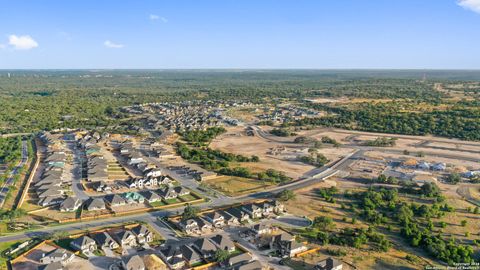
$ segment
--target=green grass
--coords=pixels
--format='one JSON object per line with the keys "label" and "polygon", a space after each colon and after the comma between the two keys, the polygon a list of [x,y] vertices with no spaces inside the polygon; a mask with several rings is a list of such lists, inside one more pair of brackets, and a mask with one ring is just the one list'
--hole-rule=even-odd
{"label": "green grass", "polygon": [[167,205],[162,201],[158,201],[156,202],[148,203],[153,207],[157,207]]}
{"label": "green grass", "polygon": [[167,203],[165,204],[173,204],[182,202],[177,198],[175,198],[173,199],[163,200]]}
{"label": "green grass", "polygon": [[180,197],[181,200],[186,202],[196,200],[197,198],[190,194],[183,196]]}
{"label": "green grass", "polygon": [[17,241],[14,241],[10,242],[1,242],[0,245],[0,268],[1,270],[8,269],[7,262],[10,259],[6,257],[5,256],[5,252],[12,247],[18,244],[20,244],[21,243]]}

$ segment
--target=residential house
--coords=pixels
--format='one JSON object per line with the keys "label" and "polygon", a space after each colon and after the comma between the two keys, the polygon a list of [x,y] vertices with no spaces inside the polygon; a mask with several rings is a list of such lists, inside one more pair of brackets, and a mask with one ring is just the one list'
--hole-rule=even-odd
{"label": "residential house", "polygon": [[136,192],[127,192],[122,194],[123,198],[125,199],[128,204],[139,203],[144,203],[145,198],[143,196]]}
{"label": "residential house", "polygon": [[119,247],[119,244],[106,232],[102,232],[94,235],[93,237],[95,240],[98,246],[101,248],[115,249]]}
{"label": "residential house", "polygon": [[182,254],[183,258],[190,266],[198,263],[202,261],[202,257],[192,248],[191,247],[186,245],[183,245],[179,247]]}
{"label": "residential house", "polygon": [[244,222],[242,223],[249,222],[250,220],[250,215],[240,207],[235,207],[237,208],[231,208],[225,211],[229,214],[237,218],[239,222]]}
{"label": "residential house", "polygon": [[136,237],[131,231],[127,230],[123,230],[119,232],[115,234],[114,233],[114,237],[121,246],[128,246],[132,247],[137,246],[137,242]]}
{"label": "residential house", "polygon": [[248,213],[251,218],[253,219],[257,219],[262,218],[263,214],[263,209],[254,204],[246,204],[248,205],[243,205],[241,209]]}
{"label": "residential house", "polygon": [[167,249],[161,250],[160,254],[169,265],[172,269],[181,269],[185,266],[186,262],[183,258],[183,256],[182,252],[178,247],[168,246]]}
{"label": "residential house", "polygon": [[198,225],[198,227],[201,233],[207,233],[212,231],[213,229],[213,225],[204,219],[200,217],[195,218],[195,219]]}
{"label": "residential house", "polygon": [[260,208],[264,217],[267,217],[273,214],[274,212],[274,208],[273,204],[272,204],[268,202],[262,202],[264,203],[255,204],[256,206]]}
{"label": "residential house", "polygon": [[210,238],[211,241],[220,249],[225,250],[231,253],[235,251],[235,244],[227,237],[224,235],[218,234],[213,237]]}
{"label": "residential house", "polygon": [[125,258],[122,258],[122,265],[123,269],[128,270],[144,270],[146,269],[145,266],[143,259],[138,255],[133,255],[133,256]]}
{"label": "residential house", "polygon": [[200,230],[197,221],[194,219],[186,219],[188,220],[183,220],[178,223],[179,227],[183,230],[188,234],[196,234],[200,233]]}
{"label": "residential house", "polygon": [[76,197],[68,197],[61,203],[60,207],[60,211],[63,212],[69,212],[77,210],[82,204],[83,202],[82,200]]}
{"label": "residential house", "polygon": [[205,259],[213,257],[215,253],[218,248],[210,241],[206,238],[199,238],[201,239],[197,239],[193,244],[197,249],[200,253]]}
{"label": "residential house", "polygon": [[159,194],[163,199],[168,200],[174,199],[177,198],[178,194],[176,193],[174,189],[170,188],[165,188],[167,189],[159,190]]}
{"label": "residential house", "polygon": [[210,222],[213,226],[217,228],[221,228],[225,226],[225,217],[218,212],[214,211],[215,212],[211,212],[204,215],[205,219]]}
{"label": "residential house", "polygon": [[54,250],[47,253],[42,254],[42,257],[40,258],[40,262],[44,264],[49,264],[53,263],[58,262],[64,265],[70,262],[74,259],[75,255],[73,253],[66,250],[62,248],[58,248]]}
{"label": "residential house", "polygon": [[39,201],[38,205],[45,207],[45,206],[49,206],[53,205],[58,204],[64,201],[64,197],[62,196],[48,196],[50,197],[45,197],[43,198]]}
{"label": "residential house", "polygon": [[274,213],[278,215],[279,214],[281,214],[285,212],[286,211],[285,206],[283,203],[277,200],[275,200],[272,202],[274,209]]}
{"label": "residential house", "polygon": [[227,262],[228,266],[232,268],[232,267],[241,265],[246,264],[252,261],[252,257],[250,253],[243,253],[238,255],[230,257]]}
{"label": "residential house", "polygon": [[251,231],[253,232],[254,236],[258,237],[262,235],[268,234],[272,234],[274,232],[275,228],[274,228],[270,225],[260,223],[258,224],[254,224],[256,225],[252,226]]}
{"label": "residential house", "polygon": [[161,201],[161,197],[156,193],[152,191],[145,191],[140,193],[145,199],[146,200],[150,203],[157,202],[157,201]]}
{"label": "residential house", "polygon": [[137,240],[139,244],[148,243],[152,242],[154,239],[154,234],[144,225],[138,225],[132,229],[133,234],[135,234],[137,238]]}
{"label": "residential house", "polygon": [[285,232],[282,233],[278,235],[277,235],[272,238],[271,248],[274,248],[279,251],[280,254],[284,257],[292,257],[299,253],[304,251],[308,249],[308,248],[301,243],[296,242],[295,240],[295,236]]}
{"label": "residential house", "polygon": [[174,187],[174,189],[173,189],[177,195],[178,196],[183,196],[188,195],[190,194],[190,190],[187,189],[181,186],[176,186],[178,187]]}
{"label": "residential house", "polygon": [[106,209],[106,205],[104,200],[102,199],[104,198],[91,198],[85,203],[86,205],[86,209],[89,211],[97,211],[104,210]]}
{"label": "residential house", "polygon": [[143,172],[143,176],[146,178],[156,178],[162,176],[162,170],[159,168],[148,168]]}
{"label": "residential house", "polygon": [[225,211],[222,210],[218,212],[224,217],[224,221],[226,225],[230,226],[234,226],[239,224],[239,222],[238,218],[232,215]]}
{"label": "residential house", "polygon": [[95,241],[91,238],[87,236],[81,236],[71,241],[70,246],[74,249],[83,253],[87,253],[95,251],[97,248]]}
{"label": "residential house", "polygon": [[104,199],[106,203],[109,207],[114,207],[126,205],[126,201],[120,196],[116,194],[112,194],[104,197]]}
{"label": "residential house", "polygon": [[111,188],[105,181],[98,181],[100,182],[95,182],[92,184],[92,188],[98,192],[111,192],[112,189]]}
{"label": "residential house", "polygon": [[323,260],[318,263],[317,264],[314,269],[319,270],[342,270],[343,268],[343,262],[331,257],[326,258],[328,259]]}

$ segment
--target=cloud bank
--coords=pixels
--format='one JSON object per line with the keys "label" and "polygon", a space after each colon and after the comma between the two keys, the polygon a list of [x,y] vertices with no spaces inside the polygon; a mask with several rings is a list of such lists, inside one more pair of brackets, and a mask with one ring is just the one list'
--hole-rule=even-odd
{"label": "cloud bank", "polygon": [[31,36],[27,35],[20,36],[14,35],[10,35],[8,44],[17,50],[29,50],[35,48],[39,46],[38,44]]}
{"label": "cloud bank", "polygon": [[480,14],[480,0],[458,0],[457,4],[461,6],[464,8],[475,12]]}

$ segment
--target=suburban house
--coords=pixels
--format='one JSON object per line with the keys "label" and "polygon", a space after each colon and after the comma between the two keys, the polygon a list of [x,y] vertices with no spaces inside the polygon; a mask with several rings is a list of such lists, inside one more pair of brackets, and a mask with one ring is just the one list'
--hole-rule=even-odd
{"label": "suburban house", "polygon": [[97,181],[99,182],[95,182],[92,184],[92,188],[98,192],[111,192],[112,189],[111,188],[109,185],[107,185],[105,181]]}
{"label": "suburban house", "polygon": [[42,258],[40,258],[40,262],[44,264],[49,264],[53,263],[58,262],[64,265],[70,262],[74,259],[75,255],[73,253],[66,250],[62,248],[58,248],[50,252],[42,254]]}
{"label": "suburban house", "polygon": [[112,194],[104,197],[105,202],[106,202],[109,207],[113,207],[126,205],[126,201],[120,196],[116,194]]}
{"label": "suburban house", "polygon": [[243,205],[241,209],[248,213],[252,219],[255,219],[262,218],[263,214],[263,209],[254,204],[246,204],[248,205]]}
{"label": "suburban house", "polygon": [[250,253],[243,253],[238,255],[230,257],[227,262],[228,266],[232,268],[236,266],[240,266],[241,265],[246,264],[252,261],[252,257]]}
{"label": "suburban house", "polygon": [[147,202],[151,203],[159,201],[161,201],[161,197],[156,193],[152,191],[144,191],[139,193],[144,197]]}
{"label": "suburban house", "polygon": [[234,270],[260,270],[265,269],[262,264],[258,261],[254,261],[247,263],[234,268]]}
{"label": "suburban house", "polygon": [[95,251],[97,248],[97,246],[94,240],[91,238],[87,236],[82,236],[73,240],[70,244],[70,246],[74,249],[83,253],[87,253]]}
{"label": "suburban house", "polygon": [[131,231],[127,230],[124,230],[115,234],[114,235],[114,236],[119,244],[122,246],[128,246],[132,247],[137,246],[137,242],[136,237]]}
{"label": "suburban house", "polygon": [[162,176],[162,170],[159,168],[148,168],[143,172],[143,176],[146,178],[150,178],[151,177],[156,178]]}
{"label": "suburban house", "polygon": [[137,239],[138,243],[142,244],[146,242],[148,243],[153,241],[154,239],[154,234],[144,225],[139,225],[132,229],[133,235],[134,233],[137,237]]}
{"label": "suburban house", "polygon": [[218,234],[214,236],[209,239],[220,249],[225,250],[231,253],[235,251],[235,246],[233,242],[227,237],[223,235]]}
{"label": "suburban house", "polygon": [[340,261],[331,257],[326,258],[328,259],[323,260],[318,263],[317,264],[314,269],[319,270],[341,270],[343,269],[343,265],[342,261]]}
{"label": "suburban house", "polygon": [[168,200],[177,198],[178,195],[177,194],[175,190],[171,188],[165,188],[167,189],[159,190],[159,194],[163,199]]}
{"label": "suburban house", "polygon": [[193,244],[197,249],[200,253],[205,259],[213,257],[215,253],[218,248],[210,241],[206,238],[199,238],[201,239],[197,239]]}
{"label": "suburban house", "polygon": [[125,192],[127,193],[123,193],[122,195],[128,204],[137,203],[144,203],[145,198],[143,196],[136,192]]}
{"label": "suburban house", "polygon": [[122,267],[126,270],[144,270],[146,269],[143,260],[140,256],[136,255],[133,256],[124,258],[122,258]]}
{"label": "suburban house", "polygon": [[229,226],[239,225],[239,221],[238,218],[232,215],[225,211],[222,210],[218,212],[224,217],[225,224]]}
{"label": "suburban house", "polygon": [[278,235],[277,235],[272,238],[271,247],[277,249],[283,257],[292,257],[299,253],[304,251],[308,249],[308,248],[301,243],[296,242],[295,240],[295,236],[285,232],[282,233]]}
{"label": "suburban house", "polygon": [[183,258],[190,266],[200,262],[202,261],[202,257],[192,248],[191,247],[186,245],[183,245],[179,247],[182,254]]}
{"label": "suburban house", "polygon": [[176,192],[177,196],[183,196],[188,195],[190,194],[190,190],[187,189],[181,186],[177,186],[176,188],[175,186],[173,190]]}
{"label": "suburban house", "polygon": [[115,249],[119,247],[119,244],[106,232],[102,232],[94,235],[93,237],[100,248],[104,248]]}
{"label": "suburban house", "polygon": [[82,200],[76,197],[67,197],[60,205],[60,211],[63,212],[69,212],[77,210],[82,204]]}
{"label": "suburban house", "polygon": [[248,222],[250,221],[250,217],[249,214],[240,207],[236,207],[238,208],[231,208],[225,211],[229,214],[237,218],[239,222]]}
{"label": "suburban house", "polygon": [[219,228],[225,226],[225,217],[218,212],[214,211],[204,215],[205,219],[211,223],[214,227]]}
{"label": "suburban house", "polygon": [[85,208],[89,211],[95,211],[104,210],[106,209],[106,205],[104,200],[102,199],[104,198],[90,198],[85,204]]}
{"label": "suburban house", "polygon": [[200,217],[195,218],[195,219],[198,225],[199,230],[204,233],[211,232],[213,230],[213,226],[207,221],[204,219]]}
{"label": "suburban house", "polygon": [[160,254],[164,259],[170,266],[173,269],[182,269],[185,265],[185,260],[183,259],[183,255],[181,250],[177,247],[169,246],[167,249],[161,250]]}
{"label": "suburban house", "polygon": [[183,220],[178,223],[179,227],[184,230],[187,234],[194,234],[199,233],[199,229],[200,231],[197,221],[194,219],[186,219],[188,220]]}

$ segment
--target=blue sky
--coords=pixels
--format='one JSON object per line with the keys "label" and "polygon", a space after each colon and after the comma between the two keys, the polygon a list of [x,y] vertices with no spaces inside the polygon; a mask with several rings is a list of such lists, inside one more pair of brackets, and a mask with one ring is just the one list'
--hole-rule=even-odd
{"label": "blue sky", "polygon": [[392,68],[480,69],[480,0],[303,0],[198,0],[194,1],[172,0],[143,1],[77,0],[41,0],[0,0],[0,69],[35,68],[221,68]]}

